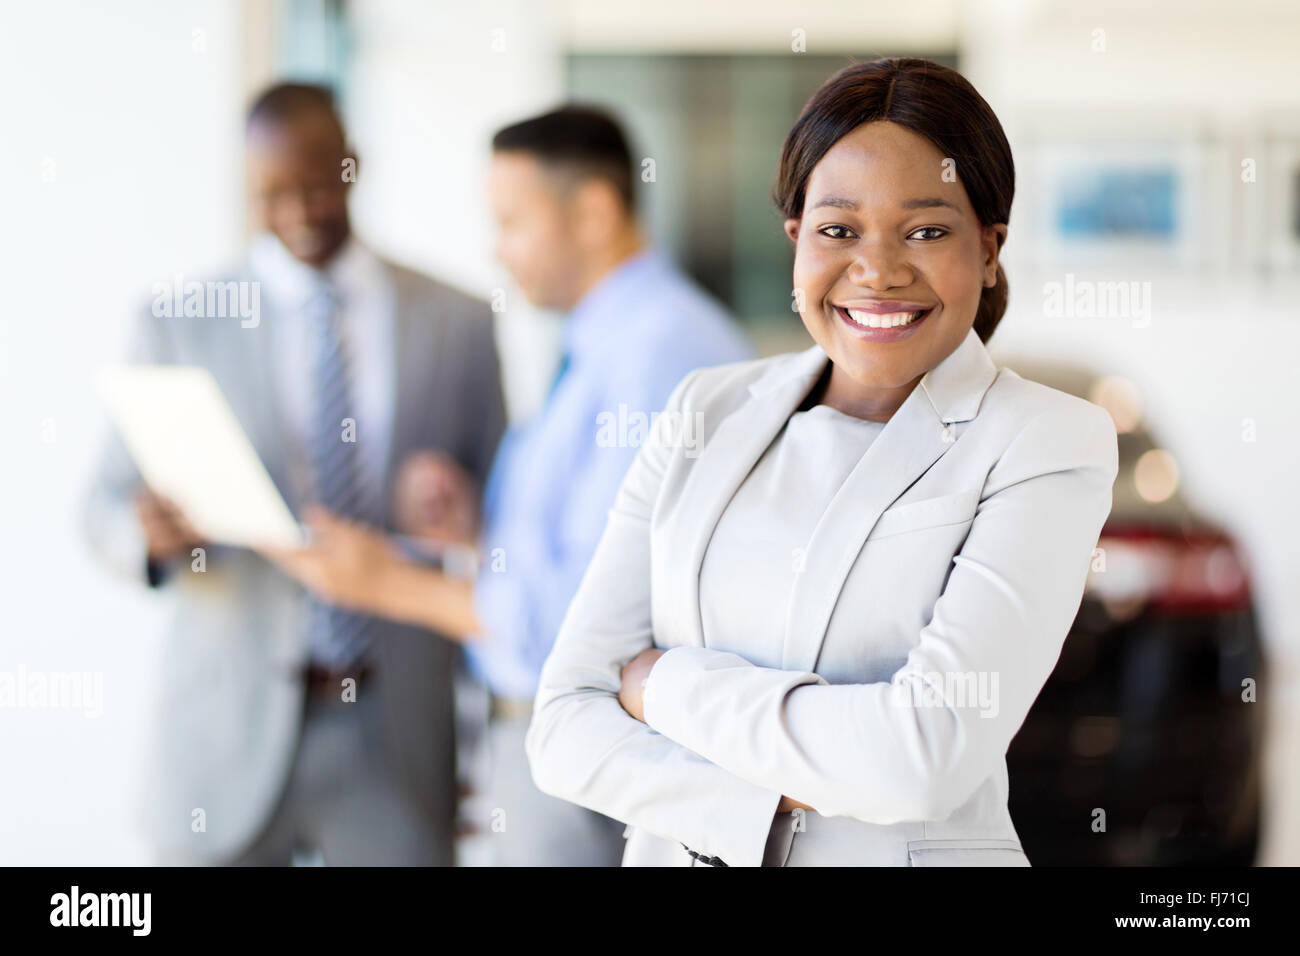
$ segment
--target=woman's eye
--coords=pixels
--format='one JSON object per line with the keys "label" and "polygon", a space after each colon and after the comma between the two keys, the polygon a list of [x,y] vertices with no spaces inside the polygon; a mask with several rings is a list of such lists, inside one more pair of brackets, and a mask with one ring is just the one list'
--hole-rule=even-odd
{"label": "woman's eye", "polygon": [[[921,239],[927,241],[932,241],[947,235],[947,231],[939,227],[923,227],[911,233],[912,237]],[[920,235],[924,233],[929,233],[932,235]]]}
{"label": "woman's eye", "polygon": [[853,238],[853,234],[851,230],[841,225],[830,225],[820,228],[819,233],[833,239],[844,239]]}

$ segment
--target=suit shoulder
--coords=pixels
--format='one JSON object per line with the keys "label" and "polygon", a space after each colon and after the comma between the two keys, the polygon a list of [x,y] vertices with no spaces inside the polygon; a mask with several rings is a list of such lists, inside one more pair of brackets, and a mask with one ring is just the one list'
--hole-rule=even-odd
{"label": "suit shoulder", "polygon": [[[147,297],[142,295],[133,302],[129,314],[135,348],[145,347],[146,341],[157,354],[171,352],[178,355],[185,347],[203,349],[212,336],[240,333],[260,323],[261,284],[247,259],[215,269],[201,280],[186,280],[184,276],[153,284]],[[191,317],[186,310],[193,292],[190,286],[198,286],[200,316]],[[210,303],[214,303],[217,311],[209,313]],[[241,312],[245,307],[254,311]]]}
{"label": "suit shoulder", "polygon": [[989,389],[985,400],[991,409],[1014,422],[1018,430],[1033,421],[1044,417],[1057,424],[1076,422],[1103,421],[1113,429],[1109,413],[1102,407],[1081,397],[1021,376],[1011,368],[1001,367],[997,377]]}
{"label": "suit shoulder", "polygon": [[1106,464],[1112,471],[1117,467],[1118,441],[1114,421],[1106,409],[1081,397],[1023,377],[1009,368],[1003,367],[987,393],[985,401],[1006,430],[1004,440],[1008,446],[1032,447],[1044,453],[1066,458],[1082,458]]}
{"label": "suit shoulder", "polygon": [[683,382],[682,404],[694,408],[704,404],[742,400],[748,397],[749,386],[796,357],[800,353],[784,353],[779,355],[743,359],[699,368],[690,373]]}
{"label": "suit shoulder", "polygon": [[432,277],[414,269],[386,260],[382,260],[392,279],[396,288],[416,300],[422,300],[434,304],[441,310],[459,317],[481,317],[490,311],[488,303],[483,299],[440,279]]}

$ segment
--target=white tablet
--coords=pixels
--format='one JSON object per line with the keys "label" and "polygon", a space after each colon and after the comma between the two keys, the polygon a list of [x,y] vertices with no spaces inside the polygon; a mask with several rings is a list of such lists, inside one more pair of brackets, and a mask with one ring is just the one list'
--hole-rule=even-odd
{"label": "white tablet", "polygon": [[294,547],[304,544],[304,536],[213,376],[201,366],[132,365],[109,368],[101,374],[98,387],[114,422],[148,487],[174,501],[201,535],[212,542],[249,547],[264,545]]}

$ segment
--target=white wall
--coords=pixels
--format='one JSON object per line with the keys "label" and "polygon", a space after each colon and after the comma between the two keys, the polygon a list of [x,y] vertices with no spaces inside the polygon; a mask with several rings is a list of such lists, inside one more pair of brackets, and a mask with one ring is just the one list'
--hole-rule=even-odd
{"label": "white wall", "polygon": [[809,52],[845,51],[863,55],[889,55],[907,51],[951,49],[957,44],[962,0],[910,0],[906,4],[888,0],[747,0],[742,4],[720,0],[661,0],[655,3],[612,3],[607,0],[553,0],[557,21],[571,48],[598,50],[666,50],[674,52],[790,52],[794,31],[798,31]]}
{"label": "white wall", "polygon": [[131,782],[140,753],[161,613],[161,604],[106,579],[91,562],[80,536],[78,507],[106,427],[91,390],[91,375],[102,361],[119,353],[128,314],[148,300],[151,284],[179,272],[196,273],[226,260],[238,247],[239,40],[237,8],[220,0],[178,3],[161,0],[116,4],[51,0],[37,4],[6,4],[0,18],[0,178],[5,184],[1,259],[7,307],[0,323],[0,401],[9,423],[0,487],[0,599],[0,670],[102,671],[104,715],[94,720],[75,712],[0,709],[0,737],[7,782],[0,790],[0,863],[114,863],[140,860],[140,845],[126,824]]}

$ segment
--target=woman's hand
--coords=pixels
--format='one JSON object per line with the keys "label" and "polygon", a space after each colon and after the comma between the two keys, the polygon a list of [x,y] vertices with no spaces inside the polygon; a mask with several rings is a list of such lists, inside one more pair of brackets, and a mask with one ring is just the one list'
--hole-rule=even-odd
{"label": "woman's hand", "polygon": [[305,547],[298,549],[262,548],[260,553],[302,584],[320,599],[333,605],[359,611],[371,611],[382,580],[394,567],[403,563],[403,556],[383,534],[365,525],[347,520],[314,505],[306,510],[304,519],[311,532],[311,542]]}
{"label": "woman's hand", "polygon": [[667,651],[652,647],[642,651],[622,668],[619,701],[625,711],[636,719],[644,722],[643,705],[644,684],[654,664]]}

